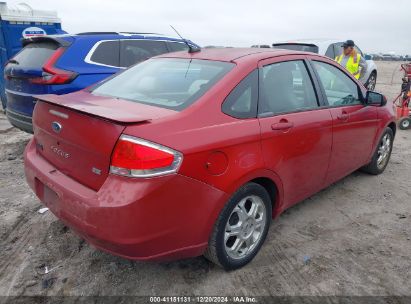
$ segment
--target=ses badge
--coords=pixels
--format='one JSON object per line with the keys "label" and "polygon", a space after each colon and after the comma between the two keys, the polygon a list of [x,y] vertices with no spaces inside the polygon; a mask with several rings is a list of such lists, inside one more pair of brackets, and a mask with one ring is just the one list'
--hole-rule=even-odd
{"label": "ses badge", "polygon": [[48,34],[42,29],[38,27],[28,27],[22,31],[22,35],[25,39],[26,38],[37,36],[44,36]]}

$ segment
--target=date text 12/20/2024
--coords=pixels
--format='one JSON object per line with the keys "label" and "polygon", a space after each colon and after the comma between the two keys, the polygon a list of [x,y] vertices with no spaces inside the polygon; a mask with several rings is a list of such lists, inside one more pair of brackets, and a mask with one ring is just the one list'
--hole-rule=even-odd
{"label": "date text 12/20/2024", "polygon": [[150,297],[150,303],[257,303],[257,299],[255,297],[243,296],[235,296],[231,297],[223,296],[163,296],[165,297],[158,296]]}

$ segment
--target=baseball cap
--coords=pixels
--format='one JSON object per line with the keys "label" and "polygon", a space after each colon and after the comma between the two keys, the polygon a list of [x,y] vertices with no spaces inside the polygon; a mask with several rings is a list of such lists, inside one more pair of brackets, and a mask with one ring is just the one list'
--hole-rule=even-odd
{"label": "baseball cap", "polygon": [[355,45],[354,41],[352,40],[349,40],[345,41],[342,45],[342,47],[354,47]]}

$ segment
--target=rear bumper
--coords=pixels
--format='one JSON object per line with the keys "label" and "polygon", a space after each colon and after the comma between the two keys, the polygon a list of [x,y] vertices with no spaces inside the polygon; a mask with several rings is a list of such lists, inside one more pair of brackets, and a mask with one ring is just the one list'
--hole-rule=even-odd
{"label": "rear bumper", "polygon": [[17,91],[9,90],[11,89],[6,88],[5,91],[7,97],[7,101],[6,114],[8,119],[12,125],[24,131],[29,133],[33,133],[32,119],[32,115],[33,111],[35,105],[33,95]]}
{"label": "rear bumper", "polygon": [[33,133],[32,117],[31,116],[27,116],[9,109],[10,108],[6,108],[6,115],[9,121],[13,126],[18,128],[24,131],[29,133]]}
{"label": "rear bumper", "polygon": [[100,189],[96,192],[84,186],[56,169],[36,152],[33,138],[26,147],[25,156],[25,170],[27,182],[43,203],[58,217],[67,225],[90,243],[101,249],[126,258],[142,260],[161,260],[190,257],[201,255],[207,246],[209,235],[220,210],[228,198],[227,194],[199,181],[177,174],[161,177],[145,179],[133,179],[110,175]]}

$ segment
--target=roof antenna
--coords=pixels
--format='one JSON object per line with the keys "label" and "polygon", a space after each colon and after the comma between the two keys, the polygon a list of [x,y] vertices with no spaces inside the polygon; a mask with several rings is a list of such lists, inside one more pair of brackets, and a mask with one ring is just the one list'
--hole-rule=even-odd
{"label": "roof antenna", "polygon": [[187,40],[183,38],[175,28],[171,25],[170,26],[177,34],[183,41],[188,47],[189,48],[188,52],[191,53],[193,53],[201,51],[201,48],[192,46]]}

